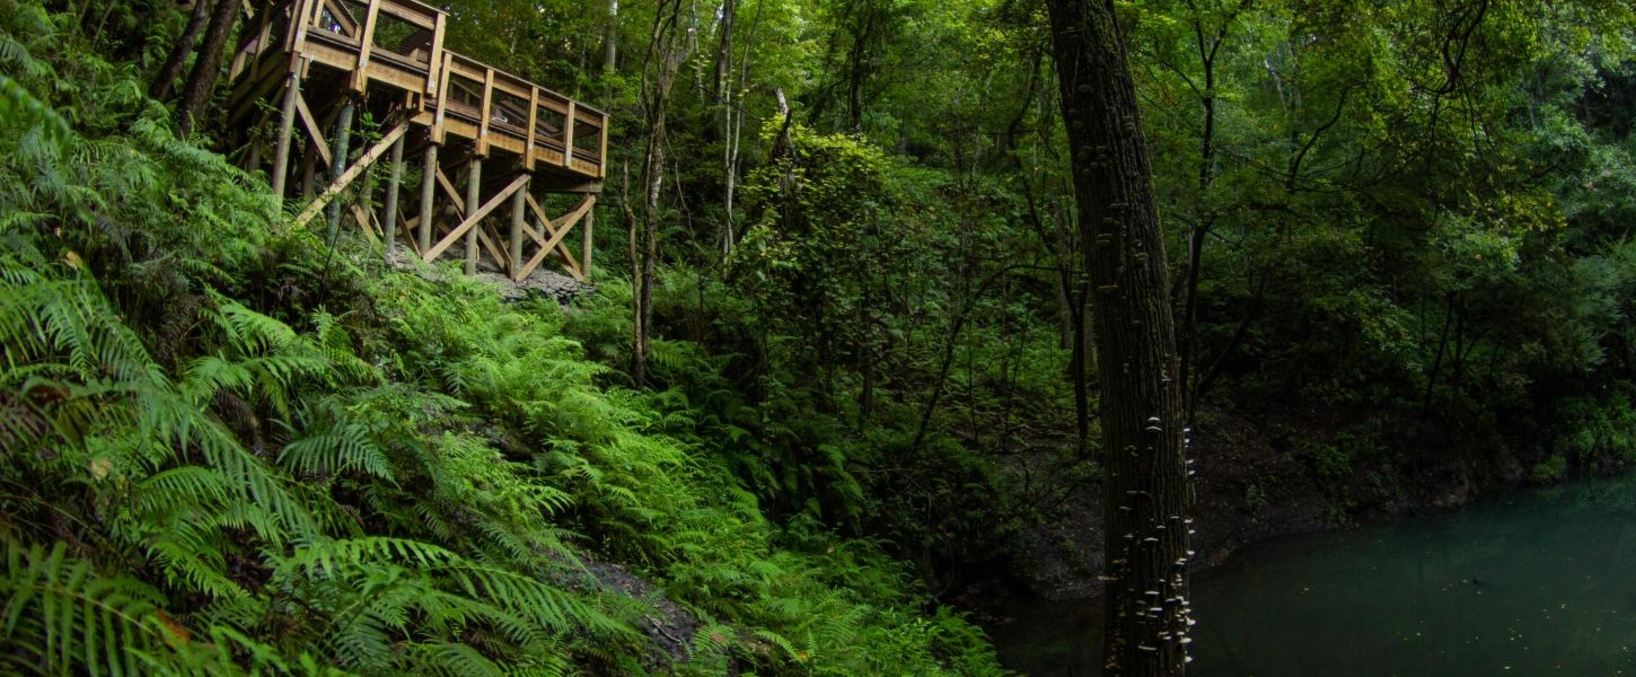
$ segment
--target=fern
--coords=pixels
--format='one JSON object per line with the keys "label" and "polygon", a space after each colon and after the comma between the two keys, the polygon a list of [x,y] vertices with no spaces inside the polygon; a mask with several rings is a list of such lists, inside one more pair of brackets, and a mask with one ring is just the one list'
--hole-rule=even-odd
{"label": "fern", "polygon": [[279,453],[278,464],[298,477],[309,478],[332,477],[343,473],[359,471],[370,477],[387,482],[395,481],[390,462],[365,427],[348,421],[333,401],[326,399],[304,412],[308,421],[300,437],[285,445]]}
{"label": "fern", "polygon": [[8,672],[48,675],[241,675],[240,660],[258,672],[270,674],[331,674],[303,655],[294,669],[274,651],[240,634],[222,628],[213,632],[209,643],[195,642],[188,631],[159,608],[160,598],[154,590],[131,579],[102,577],[87,561],[68,556],[66,546],[59,543],[49,550],[8,543],[4,570],[0,572],[0,590],[7,599],[0,616],[0,629],[4,634],[0,662],[9,665]]}

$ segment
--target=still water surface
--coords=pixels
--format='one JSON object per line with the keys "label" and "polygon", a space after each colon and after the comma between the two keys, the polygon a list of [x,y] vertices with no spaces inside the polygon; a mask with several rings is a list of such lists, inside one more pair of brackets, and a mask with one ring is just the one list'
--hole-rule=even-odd
{"label": "still water surface", "polygon": [[[1347,531],[1286,538],[1245,549],[1225,564],[1195,577],[1194,675],[1320,676],[1325,675],[1636,675],[1636,479],[1627,478],[1536,490],[1509,492],[1454,514],[1404,519]],[[1100,637],[1100,611],[1083,602],[1058,604],[1022,603],[1010,612],[1017,622],[991,630],[1006,665],[1034,676],[1098,675],[1093,638]]]}

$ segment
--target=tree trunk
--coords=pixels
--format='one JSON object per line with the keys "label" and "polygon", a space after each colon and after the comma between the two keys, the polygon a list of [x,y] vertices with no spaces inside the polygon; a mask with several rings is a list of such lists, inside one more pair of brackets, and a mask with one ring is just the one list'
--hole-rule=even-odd
{"label": "tree trunk", "polygon": [[604,49],[603,72],[604,77],[614,74],[617,64],[618,13],[618,0],[609,0],[606,31],[604,38]]}
{"label": "tree trunk", "polygon": [[1138,118],[1138,108],[1112,0],[1050,0],[1048,4],[1065,121],[1070,143],[1084,259],[1097,297],[1091,308],[1100,369],[1106,569],[1104,667],[1110,675],[1173,675],[1185,673],[1190,616],[1187,577],[1192,505],[1174,327],[1150,165]]}
{"label": "tree trunk", "polygon": [[1200,139],[1200,160],[1198,168],[1198,195],[1194,222],[1191,229],[1185,278],[1183,322],[1180,338],[1180,378],[1187,420],[1191,425],[1196,413],[1198,394],[1193,385],[1198,340],[1197,321],[1198,292],[1204,249],[1216,221],[1216,209],[1210,192],[1216,176],[1216,117],[1217,106],[1215,61],[1237,15],[1247,7],[1251,0],[1241,0],[1236,8],[1225,15],[1209,35],[1205,32],[1204,18],[1196,4],[1189,2],[1196,47],[1202,69],[1203,85],[1198,91],[1202,114],[1202,131]]}
{"label": "tree trunk", "polygon": [[210,15],[210,4],[205,0],[195,0],[188,24],[173,46],[171,53],[150,86],[150,97],[163,101],[172,95],[176,79],[180,77],[188,56],[194,49]]}
{"label": "tree trunk", "polygon": [[873,40],[876,26],[876,13],[873,4],[866,0],[861,10],[866,15],[858,20],[861,25],[855,24],[853,48],[850,55],[850,63],[848,93],[848,117],[850,126],[849,131],[856,133],[862,133],[863,101],[863,87],[872,67],[870,46]]}
{"label": "tree trunk", "polygon": [[193,69],[184,89],[182,103],[177,112],[178,122],[183,135],[189,134],[194,130],[196,122],[214,91],[219,74],[222,54],[237,19],[240,3],[236,0],[218,0],[211,14],[209,26]]}
{"label": "tree trunk", "polygon": [[712,92],[712,103],[719,105],[725,103],[724,94],[729,86],[732,58],[732,43],[736,9],[735,0],[724,0],[721,11],[719,43],[715,61],[715,76]]}
{"label": "tree trunk", "polygon": [[652,314],[652,288],[656,275],[658,252],[659,223],[665,159],[664,147],[670,94],[680,65],[687,60],[693,44],[678,26],[682,6],[680,0],[661,2],[657,12],[643,73],[642,108],[649,129],[642,176],[643,202],[641,243],[633,224],[631,250],[635,289],[636,342],[632,373],[634,385],[640,389],[644,382]]}
{"label": "tree trunk", "polygon": [[638,219],[630,203],[628,168],[623,171],[623,197],[621,201],[629,238],[629,256],[632,266],[632,278],[634,310],[633,320],[632,382],[634,387],[639,387],[645,381],[647,328],[644,323],[645,317],[641,300],[643,292],[642,260]]}

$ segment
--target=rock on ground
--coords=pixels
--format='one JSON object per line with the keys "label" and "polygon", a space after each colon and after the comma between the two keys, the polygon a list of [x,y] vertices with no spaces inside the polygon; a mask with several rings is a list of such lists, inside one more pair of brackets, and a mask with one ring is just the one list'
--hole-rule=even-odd
{"label": "rock on ground", "polygon": [[[476,278],[497,285],[503,298],[509,301],[521,300],[533,296],[549,296],[560,304],[566,305],[577,296],[595,293],[595,286],[550,269],[543,265],[538,267],[525,279],[519,282],[512,280],[487,259],[480,259]],[[417,260],[416,256],[400,243],[394,243],[389,262],[399,267],[411,267]],[[430,279],[441,279],[446,273],[440,268],[429,266],[414,266]]]}

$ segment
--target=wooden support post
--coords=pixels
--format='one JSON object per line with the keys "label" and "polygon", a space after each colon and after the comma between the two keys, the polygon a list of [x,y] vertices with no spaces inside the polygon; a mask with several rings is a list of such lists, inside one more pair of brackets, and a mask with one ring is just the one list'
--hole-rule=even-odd
{"label": "wooden support post", "polygon": [[526,171],[534,171],[536,155],[538,111],[540,95],[540,88],[535,86],[530,88],[530,99],[527,120],[526,136],[524,152],[523,166]]}
{"label": "wooden support post", "polygon": [[260,169],[262,164],[262,144],[265,128],[265,124],[259,124],[251,131],[243,162],[243,169],[248,172],[253,173]]}
{"label": "wooden support post", "polygon": [[[343,105],[337,122],[330,175],[333,186],[346,169],[346,159],[349,153],[350,131],[356,108],[355,102],[349,97]],[[332,200],[327,214],[329,227],[328,242],[332,248],[335,244],[338,232],[341,210],[340,202]]]}
{"label": "wooden support post", "polygon": [[518,272],[523,261],[524,228],[525,222],[527,192],[530,185],[526,183],[512,197],[512,207],[509,249],[509,265],[506,272],[514,275]]}
{"label": "wooden support post", "polygon": [[567,107],[567,112],[562,132],[564,136],[562,145],[563,149],[563,157],[562,166],[571,170],[573,166],[574,140],[577,106],[575,101],[569,99]]}
{"label": "wooden support post", "polygon": [[[447,15],[438,11],[435,20],[432,41],[429,51],[428,66],[428,73],[423,102],[435,98],[439,98],[439,104],[441,108],[441,96],[442,89],[440,81],[444,76],[443,69],[444,58],[442,49]],[[434,137],[438,142],[441,138]]]}
{"label": "wooden support post", "polygon": [[[481,181],[483,158],[474,156],[470,161],[467,191],[465,202],[469,210],[480,203]],[[469,275],[475,275],[478,255],[478,234],[475,228],[468,230],[466,238],[465,273]]]}
{"label": "wooden support post", "polygon": [[313,199],[316,188],[316,161],[319,154],[311,149],[317,146],[317,142],[308,142],[308,151],[303,153],[301,194],[303,202]]}
{"label": "wooden support post", "polygon": [[598,158],[598,178],[606,178],[608,161],[608,141],[609,131],[608,129],[609,119],[607,115],[603,114],[599,123],[600,143]]}
{"label": "wooden support post", "polygon": [[361,93],[366,90],[368,81],[368,70],[373,48],[374,38],[381,2],[370,2],[366,11],[366,16],[361,30],[358,35],[360,44],[356,64],[353,70],[350,86],[356,92]]}
{"label": "wooden support post", "polygon": [[475,154],[479,157],[487,156],[490,149],[490,125],[493,114],[492,108],[495,73],[494,68],[486,68],[483,93],[479,114],[479,128],[475,142],[476,147]]}
{"label": "wooden support post", "polygon": [[434,209],[434,200],[438,172],[438,157],[439,147],[435,142],[427,145],[421,188],[418,239],[418,251],[423,252],[430,248],[433,224],[435,220]]}
{"label": "wooden support post", "polygon": [[385,212],[382,224],[384,243],[384,259],[390,262],[393,244],[395,243],[398,219],[400,185],[404,169],[403,158],[405,138],[401,135],[393,144],[391,154],[391,165],[385,201]]}
{"label": "wooden support post", "polygon": [[583,241],[581,263],[583,277],[589,279],[591,275],[591,266],[594,238],[594,208],[587,211],[583,219]]}

